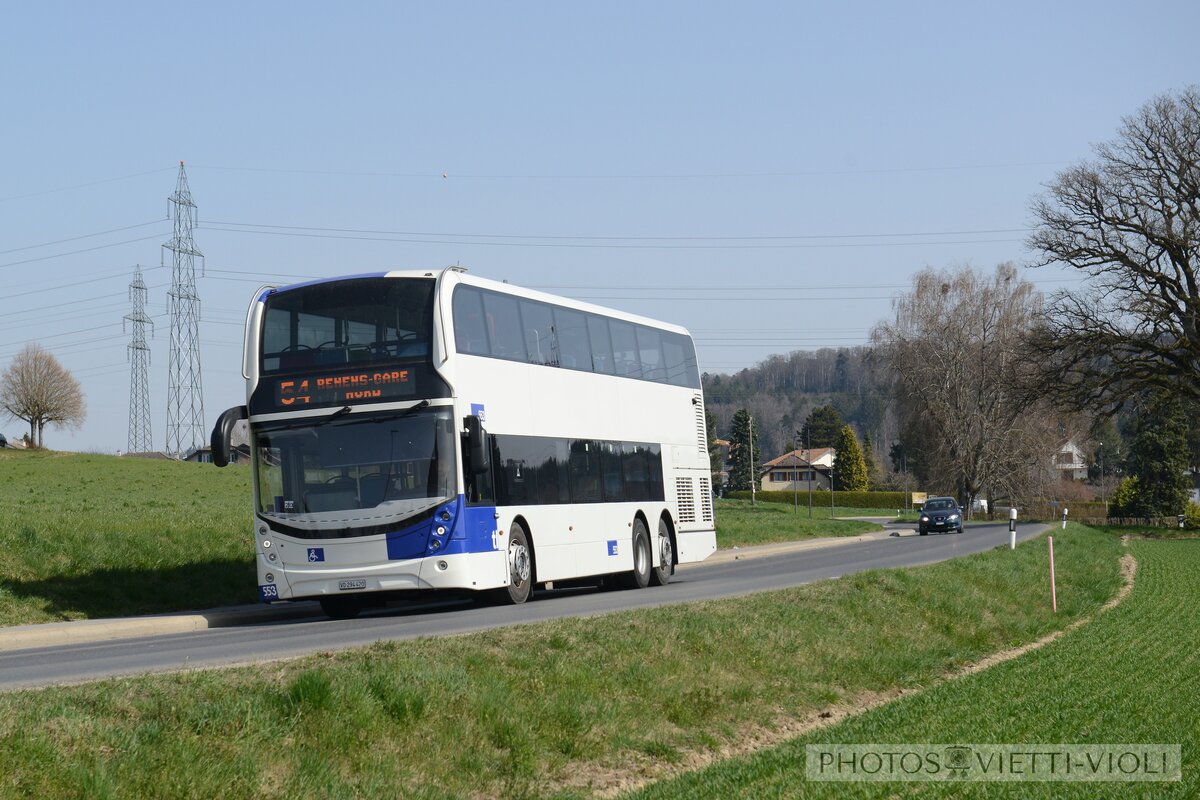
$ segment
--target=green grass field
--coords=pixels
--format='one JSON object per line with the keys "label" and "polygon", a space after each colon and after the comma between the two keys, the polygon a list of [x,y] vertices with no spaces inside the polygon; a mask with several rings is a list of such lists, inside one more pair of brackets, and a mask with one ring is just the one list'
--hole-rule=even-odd
{"label": "green grass field", "polygon": [[6,625],[159,612],[252,602],[256,599],[252,549],[249,473],[244,467],[218,469],[210,465],[92,455],[0,450],[0,585],[0,625]]}
{"label": "green grass field", "polygon": [[[694,756],[708,757],[761,732],[872,692],[922,688],[946,672],[1001,648],[1026,643],[1097,610],[1119,587],[1117,539],[1073,527],[1058,538],[1060,612],[1052,615],[1045,600],[1045,549],[1042,540],[916,569],[874,571],[753,597],[549,622],[450,638],[394,643],[255,667],[113,680],[80,686],[0,695],[0,797],[240,798],[281,797],[589,797],[597,790],[683,770]],[[666,784],[680,796],[704,789],[704,777],[696,785]],[[965,716],[962,706],[934,707],[928,713]],[[1171,628],[1160,631],[1194,643],[1195,633]],[[1089,699],[1095,677],[1068,698]],[[1095,708],[1103,715],[1116,702],[1100,700]],[[1163,665],[1148,663],[1156,677]]]}
{"label": "green grass field", "polygon": [[[252,548],[249,472],[241,466],[218,469],[210,465],[92,455],[0,450],[0,589],[0,626],[200,609],[254,602],[257,598]],[[851,534],[875,528],[868,523],[828,520],[828,509],[819,510],[815,521],[771,505],[722,501],[718,506],[719,546],[730,547],[820,536]]]}
{"label": "green grass field", "polygon": [[[718,547],[723,548],[782,542],[829,536],[850,536],[880,529],[878,525],[865,521],[830,519],[830,507],[814,507],[811,520],[807,504],[796,510],[791,506],[775,503],[753,503],[744,500],[720,499],[714,505]],[[834,508],[834,516],[889,516],[889,512],[875,509]]]}
{"label": "green grass field", "polygon": [[[1131,548],[1139,564],[1134,592],[1118,606],[1040,650],[981,672],[891,703],[876,710],[746,758],[729,761],[637,793],[636,798],[867,798],[920,797],[1057,798],[1200,797],[1197,757],[1200,748],[1200,600],[1200,541],[1133,541]],[[1099,783],[943,784],[921,783],[805,783],[805,745],[836,743],[928,743],[1084,744],[1182,744],[1182,782],[1139,784]]]}

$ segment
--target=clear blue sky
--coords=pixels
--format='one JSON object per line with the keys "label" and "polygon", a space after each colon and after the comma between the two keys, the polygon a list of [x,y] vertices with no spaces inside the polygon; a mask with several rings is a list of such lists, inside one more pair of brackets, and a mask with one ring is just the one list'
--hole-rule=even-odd
{"label": "clear blue sky", "polygon": [[[303,277],[460,263],[480,275],[533,286],[680,323],[695,332],[703,370],[730,373],[777,352],[861,343],[920,268],[1027,263],[1028,202],[1057,171],[1090,155],[1090,144],[1113,138],[1121,118],[1154,96],[1200,81],[1200,3],[1144,2],[872,3],[229,3],[8,3],[0,31],[0,370],[27,341],[41,342],[79,378],[87,396],[89,419],[79,433],[48,431],[48,444],[61,449],[116,451],[126,443],[129,375],[121,323],[134,263],[158,268],[178,162],[184,159],[201,218],[196,242],[207,257],[207,276],[200,279],[206,424],[245,396],[239,365],[244,310],[257,285]],[[157,316],[151,379],[154,445],[164,447],[167,370],[166,269],[149,269],[150,311]],[[1027,273],[1047,291],[1059,285],[1060,272],[1044,268]],[[0,431],[16,436],[22,423],[0,419]],[[69,242],[63,239],[153,223]]]}

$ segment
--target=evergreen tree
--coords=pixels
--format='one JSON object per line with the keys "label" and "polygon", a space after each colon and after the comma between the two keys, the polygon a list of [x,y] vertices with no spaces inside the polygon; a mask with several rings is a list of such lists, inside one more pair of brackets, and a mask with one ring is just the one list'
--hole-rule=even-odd
{"label": "evergreen tree", "polygon": [[874,459],[874,454],[873,443],[869,432],[865,432],[863,436],[862,445],[862,452],[867,474],[868,488],[877,481],[877,468]]}
{"label": "evergreen tree", "polygon": [[722,462],[723,454],[716,442],[717,438],[717,421],[714,413],[706,410],[706,425],[710,460],[711,486],[714,491],[719,491],[722,485]]}
{"label": "evergreen tree", "polygon": [[1130,516],[1147,517],[1169,516],[1185,512],[1188,500],[1188,478],[1189,458],[1187,418],[1178,399],[1165,393],[1158,393],[1145,401],[1139,411],[1127,466],[1130,473],[1137,478],[1132,500],[1127,506]]}
{"label": "evergreen tree", "polygon": [[834,466],[834,477],[835,489],[841,491],[865,491],[868,485],[867,471],[862,451],[856,435],[852,427],[844,424],[839,432],[834,446],[836,451]]}
{"label": "evergreen tree", "polygon": [[801,431],[801,446],[806,449],[833,447],[845,422],[832,405],[825,405],[814,409],[807,417]]}
{"label": "evergreen tree", "polygon": [[734,491],[748,491],[758,475],[758,461],[760,457],[758,442],[758,433],[755,429],[751,435],[752,424],[751,415],[747,409],[742,408],[735,413],[731,421],[730,452],[731,467],[729,478],[729,488]]}

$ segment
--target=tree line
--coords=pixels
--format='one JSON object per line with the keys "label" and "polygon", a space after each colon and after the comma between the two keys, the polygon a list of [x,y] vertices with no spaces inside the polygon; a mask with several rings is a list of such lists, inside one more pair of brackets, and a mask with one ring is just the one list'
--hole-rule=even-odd
{"label": "tree line", "polygon": [[793,448],[802,429],[810,432],[833,410],[867,443],[867,456],[887,455],[870,479],[883,488],[896,488],[896,475],[913,475],[924,488],[955,495],[966,504],[977,497],[1014,501],[1065,492],[1050,468],[1065,442],[1082,445],[1089,475],[1120,515],[1150,517],[1181,513],[1187,502],[1190,465],[1200,464],[1200,436],[1189,422],[1200,408],[1200,89],[1194,88],[1158,97],[1125,119],[1114,140],[1094,146],[1093,158],[1062,171],[1030,207],[1036,224],[1027,242],[1039,266],[1058,265],[1081,274],[1081,286],[1044,295],[1010,263],[987,271],[971,268],[922,270],[893,302],[893,314],[873,327],[870,346],[777,356],[732,376],[703,376],[716,429],[729,432],[734,452],[742,448],[745,424],[733,425],[741,414],[754,420],[764,460]]}

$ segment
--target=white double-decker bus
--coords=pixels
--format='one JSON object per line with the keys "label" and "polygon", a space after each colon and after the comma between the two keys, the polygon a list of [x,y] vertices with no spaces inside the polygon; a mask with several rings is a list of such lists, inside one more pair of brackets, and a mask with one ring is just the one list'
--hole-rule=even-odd
{"label": "white double-decker bus", "polygon": [[488,592],[503,602],[523,603],[536,585],[599,577],[631,587],[668,583],[677,564],[702,560],[716,550],[704,403],[693,343],[684,328],[476,277],[450,267],[440,273],[407,271],[338,278],[260,290],[248,310],[243,363],[248,402],[223,413],[211,435],[215,464],[227,464],[234,423],[248,418],[253,480],[254,533],[260,600],[318,599],[329,616],[345,617],[406,591],[443,589]]}

